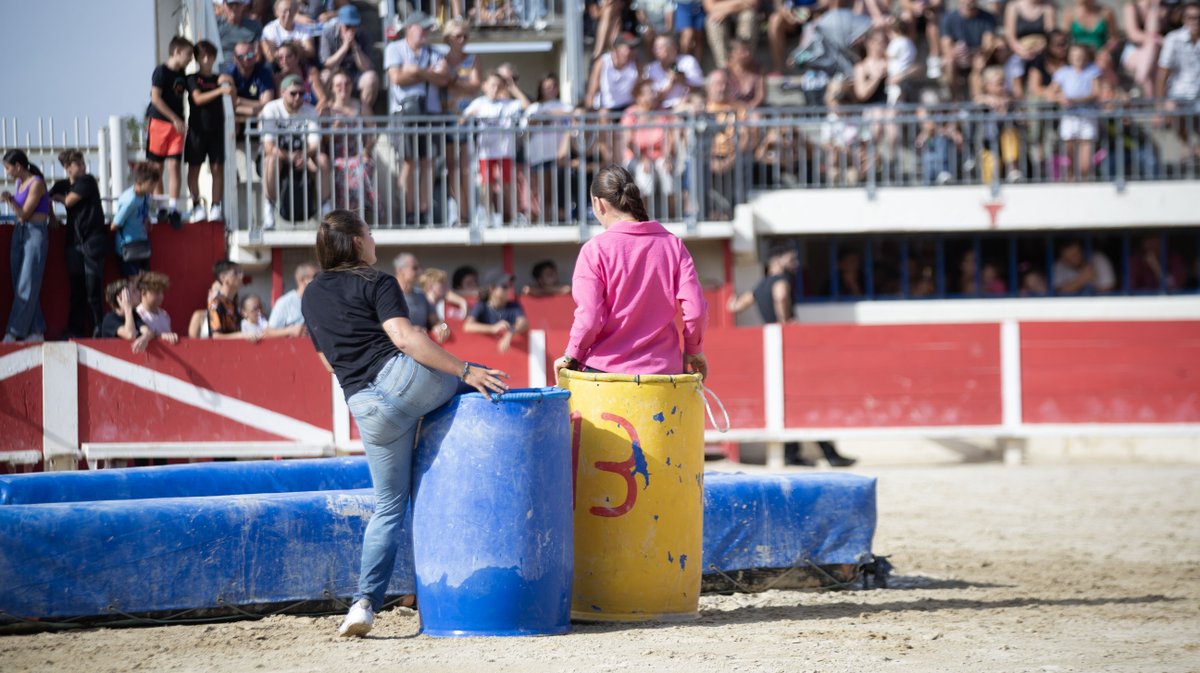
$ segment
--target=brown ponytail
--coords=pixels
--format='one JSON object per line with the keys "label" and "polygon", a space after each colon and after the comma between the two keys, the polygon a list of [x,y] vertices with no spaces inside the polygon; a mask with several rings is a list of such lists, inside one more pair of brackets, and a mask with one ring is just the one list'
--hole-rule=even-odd
{"label": "brown ponytail", "polygon": [[639,189],[636,184],[632,175],[624,168],[618,165],[610,164],[599,171],[593,181],[591,189],[592,195],[605,201],[619,212],[628,213],[637,221],[642,222],[651,220],[647,212]]}
{"label": "brown ponytail", "polygon": [[326,215],[319,226],[316,238],[316,255],[322,271],[351,271],[370,276],[371,268],[361,258],[353,239],[367,234],[367,226],[356,213],[346,210],[334,210]]}

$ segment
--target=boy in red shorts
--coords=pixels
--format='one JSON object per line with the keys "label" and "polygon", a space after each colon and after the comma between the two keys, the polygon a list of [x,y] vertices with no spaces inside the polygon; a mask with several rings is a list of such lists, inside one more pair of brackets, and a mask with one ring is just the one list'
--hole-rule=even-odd
{"label": "boy in red shorts", "polygon": [[[175,229],[180,228],[182,223],[178,202],[181,185],[181,158],[183,153],[186,129],[184,118],[184,100],[187,94],[185,70],[193,59],[193,43],[181,36],[176,36],[169,42],[169,56],[165,63],[159,65],[153,72],[150,104],[147,109],[147,160],[165,164],[169,190],[167,219]],[[155,190],[155,194],[161,194],[161,184]]]}

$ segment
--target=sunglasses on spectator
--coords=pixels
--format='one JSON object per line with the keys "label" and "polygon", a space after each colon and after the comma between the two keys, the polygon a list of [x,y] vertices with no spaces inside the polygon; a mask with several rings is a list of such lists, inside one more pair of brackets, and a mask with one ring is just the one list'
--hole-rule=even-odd
{"label": "sunglasses on spectator", "polygon": [[298,89],[292,90],[285,92],[285,95],[292,98],[299,97],[303,94],[303,90]]}
{"label": "sunglasses on spectator", "polygon": [[236,54],[236,58],[243,61],[250,60],[254,58],[254,52],[247,52],[249,53]]}

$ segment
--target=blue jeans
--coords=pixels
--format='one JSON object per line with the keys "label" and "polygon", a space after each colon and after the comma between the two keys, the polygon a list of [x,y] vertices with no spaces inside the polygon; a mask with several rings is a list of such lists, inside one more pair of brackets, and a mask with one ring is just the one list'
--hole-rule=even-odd
{"label": "blue jeans", "polygon": [[7,333],[18,339],[26,338],[31,334],[45,332],[45,323],[40,304],[40,294],[48,251],[48,226],[46,222],[28,223],[19,221],[14,228],[10,252],[10,270],[14,296],[7,327]]}
{"label": "blue jeans", "polygon": [[358,425],[369,465],[376,501],[374,512],[365,531],[358,591],[353,601],[367,598],[376,611],[382,607],[388,585],[392,576],[410,494],[413,451],[419,419],[449,401],[460,389],[460,381],[452,375],[432,370],[403,354],[397,354],[381,369],[372,383],[352,396],[347,403]]}

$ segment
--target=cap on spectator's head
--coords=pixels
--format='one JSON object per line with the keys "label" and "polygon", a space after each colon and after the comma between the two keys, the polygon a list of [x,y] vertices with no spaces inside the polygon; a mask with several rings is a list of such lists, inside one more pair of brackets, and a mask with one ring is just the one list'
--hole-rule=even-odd
{"label": "cap on spectator's head", "polygon": [[510,283],[514,280],[514,276],[499,269],[493,269],[486,274],[481,285],[489,287],[501,287]]}
{"label": "cap on spectator's head", "polygon": [[293,74],[285,77],[282,81],[280,87],[280,91],[284,91],[293,86],[303,86],[303,81],[301,77]]}
{"label": "cap on spectator's head", "polygon": [[358,27],[361,23],[361,16],[358,9],[352,4],[346,4],[339,9],[337,13],[338,22],[343,25],[351,27]]}
{"label": "cap on spectator's head", "polygon": [[419,25],[426,30],[430,30],[436,26],[436,21],[432,18],[422,11],[418,10],[409,14],[404,21],[403,26],[405,30],[412,26]]}

